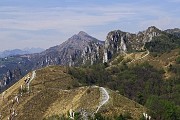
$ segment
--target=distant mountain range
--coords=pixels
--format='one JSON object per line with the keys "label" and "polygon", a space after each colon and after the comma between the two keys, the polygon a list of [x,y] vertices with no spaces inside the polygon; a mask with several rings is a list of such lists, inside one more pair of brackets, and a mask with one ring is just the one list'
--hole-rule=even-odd
{"label": "distant mountain range", "polygon": [[[1,112],[4,120],[9,116],[9,111],[13,113],[18,112],[16,119],[43,119],[47,117],[47,120],[53,119],[61,117],[60,115],[65,115],[68,111],[72,110],[79,114],[78,120],[81,117],[87,120],[89,115],[94,117],[95,111],[105,116],[113,118],[118,117],[114,120],[125,119],[147,119],[147,112],[151,119],[175,120],[180,118],[179,113],[179,104],[180,56],[180,29],[176,28],[175,29],[161,30],[152,25],[146,29],[135,34],[119,30],[109,31],[104,42],[95,38],[82,31],[74,35],[61,44],[50,48],[38,53],[29,54],[25,54],[22,52],[23,55],[18,54],[14,56],[9,56],[4,58],[0,58],[0,92],[3,100],[0,103],[2,107]],[[10,101],[14,100],[14,96],[19,92],[20,100],[20,105],[17,101],[17,106],[14,111],[9,110],[10,106],[16,106],[16,103]],[[31,76],[30,80],[26,79]],[[102,118],[104,117],[99,117],[98,120]],[[105,87],[111,88],[109,89],[103,87]]]}
{"label": "distant mountain range", "polygon": [[24,49],[19,49],[7,50],[0,52],[0,58],[8,57],[9,56],[20,55],[27,54],[38,53],[44,51],[44,49],[40,48],[26,48]]}
{"label": "distant mountain range", "polygon": [[[100,57],[100,55],[98,55],[100,49],[102,51],[103,46],[104,42],[97,39],[93,37],[82,31],[81,30],[78,34],[74,35],[66,41],[60,45],[55,46],[43,51],[44,52],[29,54],[29,52],[23,52],[20,50],[15,50],[18,51],[18,56],[16,51],[16,56],[8,55],[8,57],[4,58],[0,58],[0,89],[5,87],[6,86],[8,87],[16,81],[19,80],[20,76],[22,77],[30,71],[34,69],[36,69],[44,67],[51,65],[61,65],[74,66],[81,65],[84,61],[84,63],[89,60],[96,62]],[[93,58],[90,56],[94,56]]]}
{"label": "distant mountain range", "polygon": [[[179,42],[179,29],[169,29],[164,31],[160,30],[154,26],[152,26],[147,29],[143,31],[141,31],[137,34],[133,34],[128,32],[124,32],[119,30],[115,30],[108,33],[105,42],[97,39],[93,37],[82,31],[76,34],[71,37],[66,41],[59,45],[52,47],[41,52],[41,49],[35,49],[37,50],[32,49],[18,50],[13,50],[16,52],[9,52],[8,57],[0,59],[0,87],[7,86],[7,83],[12,83],[11,81],[19,80],[19,76],[23,76],[32,70],[52,65],[78,66],[83,64],[90,65],[97,63],[107,63],[111,61],[115,56],[119,54],[130,53],[141,51],[145,51],[147,48],[151,52],[165,51],[174,49],[178,46],[180,46]],[[18,76],[17,78],[11,76]],[[35,52],[39,52],[41,53],[34,53]],[[22,52],[27,51],[29,52]],[[34,54],[28,54],[32,53]],[[11,56],[16,55],[17,56]]]}
{"label": "distant mountain range", "polygon": [[[72,66],[82,64],[82,61],[84,61],[80,58],[84,58],[87,54],[83,54],[94,50],[96,45],[98,46],[96,47],[103,46],[104,42],[97,39],[93,37],[82,31],[78,32],[80,33],[74,35],[71,37],[66,41],[61,44],[50,48],[38,54],[32,54],[30,59],[35,63],[34,67],[37,68],[46,67],[44,66],[53,65],[68,65]],[[86,51],[86,52],[84,51],[85,49]]]}

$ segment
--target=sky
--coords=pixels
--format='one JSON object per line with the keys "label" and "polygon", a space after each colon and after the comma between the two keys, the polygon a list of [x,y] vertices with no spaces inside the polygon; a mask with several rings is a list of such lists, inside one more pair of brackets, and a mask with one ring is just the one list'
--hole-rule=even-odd
{"label": "sky", "polygon": [[11,49],[21,49],[29,47],[38,47],[46,49],[53,46],[60,44],[75,34],[78,34],[79,31],[84,31],[94,37],[101,40],[105,40],[107,35],[110,31],[119,29],[120,30],[135,33],[146,29],[150,26],[155,26],[162,30],[173,28],[180,28],[180,0],[0,0],[0,51]]}

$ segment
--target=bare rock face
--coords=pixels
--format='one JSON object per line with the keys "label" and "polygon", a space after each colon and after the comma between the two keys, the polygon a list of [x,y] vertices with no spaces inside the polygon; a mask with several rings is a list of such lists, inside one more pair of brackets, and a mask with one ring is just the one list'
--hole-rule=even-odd
{"label": "bare rock face", "polygon": [[112,31],[107,35],[104,47],[104,50],[103,63],[106,62],[111,59],[113,55],[118,53],[119,54],[123,54],[127,52],[130,52],[142,50],[144,49],[144,46],[146,42],[150,42],[151,41],[153,37],[160,35],[162,31],[153,26],[152,26],[147,29],[147,30],[137,33],[139,34],[134,34],[126,32],[125,32],[118,30]]}
{"label": "bare rock face", "polygon": [[12,71],[10,70],[8,70],[4,75],[3,73],[3,77],[1,81],[0,79],[0,89],[1,87],[0,91],[2,91],[2,88],[4,88],[14,83],[22,77],[21,70],[20,69],[16,69]]}
{"label": "bare rock face", "polygon": [[13,81],[14,81],[19,77],[15,76],[13,78],[13,71],[17,69],[15,68],[20,68],[23,76],[24,75],[26,74],[30,71],[34,69],[45,67],[51,65],[57,65],[76,66],[84,64],[88,64],[91,65],[97,63],[103,62],[104,63],[109,61],[114,56],[117,54],[124,54],[128,52],[140,51],[145,49],[144,47],[146,43],[152,41],[153,37],[162,35],[163,34],[168,34],[178,36],[180,37],[180,30],[176,28],[177,29],[170,29],[163,31],[160,30],[153,26],[152,26],[147,29],[147,30],[139,32],[140,33],[135,34],[118,30],[113,31],[109,32],[106,38],[105,42],[100,41],[93,37],[82,31],[81,30],[78,34],[74,35],[66,41],[59,45],[50,48],[40,53],[23,55],[19,55],[7,58],[0,58],[0,61],[2,61],[0,65],[0,86],[5,86]]}
{"label": "bare rock face", "polygon": [[31,56],[31,58],[34,62],[35,63],[34,67],[37,68],[46,67],[44,66],[53,65],[66,65],[73,66],[82,64],[83,61],[85,61],[84,59],[88,60],[91,59],[94,61],[96,58],[91,55],[91,57],[85,57],[90,55],[84,54],[83,55],[83,51],[86,49],[88,50],[88,54],[91,50],[94,52],[94,49],[92,43],[96,44],[97,49],[98,47],[98,43],[104,43],[82,31],[81,31],[76,35],[74,35],[66,41],[60,45],[52,47],[39,54],[35,54]]}
{"label": "bare rock face", "polygon": [[101,60],[102,60],[103,43],[104,42],[98,41],[94,41],[90,42],[88,46],[85,47],[83,51],[81,56],[83,64],[85,64],[89,62],[90,62],[91,66],[92,65],[97,62]]}
{"label": "bare rock face", "polygon": [[102,57],[102,51],[100,56],[100,52],[103,47],[104,42],[100,41],[93,37],[82,31],[81,30],[78,34],[74,35],[62,44],[52,47],[40,53],[31,54],[27,55],[22,55],[14,56],[11,58],[1,58],[0,60],[1,60],[3,64],[0,64],[0,89],[11,84],[19,78],[14,72],[16,71],[16,68],[20,68],[22,70],[22,74],[24,75],[28,72],[34,69],[45,67],[51,65],[63,65],[76,66],[80,65],[84,62],[85,63],[87,63],[87,61],[91,61],[91,65],[92,64]]}
{"label": "bare rock face", "polygon": [[127,44],[129,37],[132,37],[128,35],[130,34],[129,33],[123,32],[119,30],[115,30],[117,31],[113,31],[109,33],[108,34],[106,38],[105,44],[104,47],[104,53],[103,62],[108,62],[108,60],[112,58],[113,54],[118,53],[125,53],[127,50],[127,46],[128,48]]}
{"label": "bare rock face", "polygon": [[153,37],[160,35],[160,33],[163,31],[161,31],[154,26],[149,27],[147,30],[146,30],[142,32],[138,32],[140,33],[136,35],[138,36],[142,36],[138,38],[143,41],[141,42],[143,43],[150,42],[151,41]]}

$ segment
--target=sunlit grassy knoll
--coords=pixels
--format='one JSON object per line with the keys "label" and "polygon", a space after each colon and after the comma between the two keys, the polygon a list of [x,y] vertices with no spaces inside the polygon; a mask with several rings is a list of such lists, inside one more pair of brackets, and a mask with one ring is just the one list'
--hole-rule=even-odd
{"label": "sunlit grassy knoll", "polygon": [[128,114],[130,114],[133,119],[135,120],[139,120],[139,118],[143,115],[141,114],[147,110],[147,109],[141,105],[117,93],[109,89],[108,90],[108,91],[110,95],[111,96],[109,101],[106,105],[101,108],[99,112],[100,112],[106,116],[113,116],[123,114],[123,115]]}

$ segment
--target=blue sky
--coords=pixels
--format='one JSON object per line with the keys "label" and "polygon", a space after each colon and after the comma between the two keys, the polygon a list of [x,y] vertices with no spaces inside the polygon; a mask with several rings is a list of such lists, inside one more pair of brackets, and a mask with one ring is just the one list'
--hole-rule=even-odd
{"label": "blue sky", "polygon": [[156,26],[160,29],[164,30],[170,28],[180,28],[180,0],[126,0],[0,0],[0,51],[8,49],[31,47],[35,47],[48,48],[55,45],[59,45],[73,35],[76,34],[80,31],[84,31],[93,36],[101,40],[105,40],[108,32],[114,30],[119,29],[123,31],[136,32],[141,31],[152,25]]}

